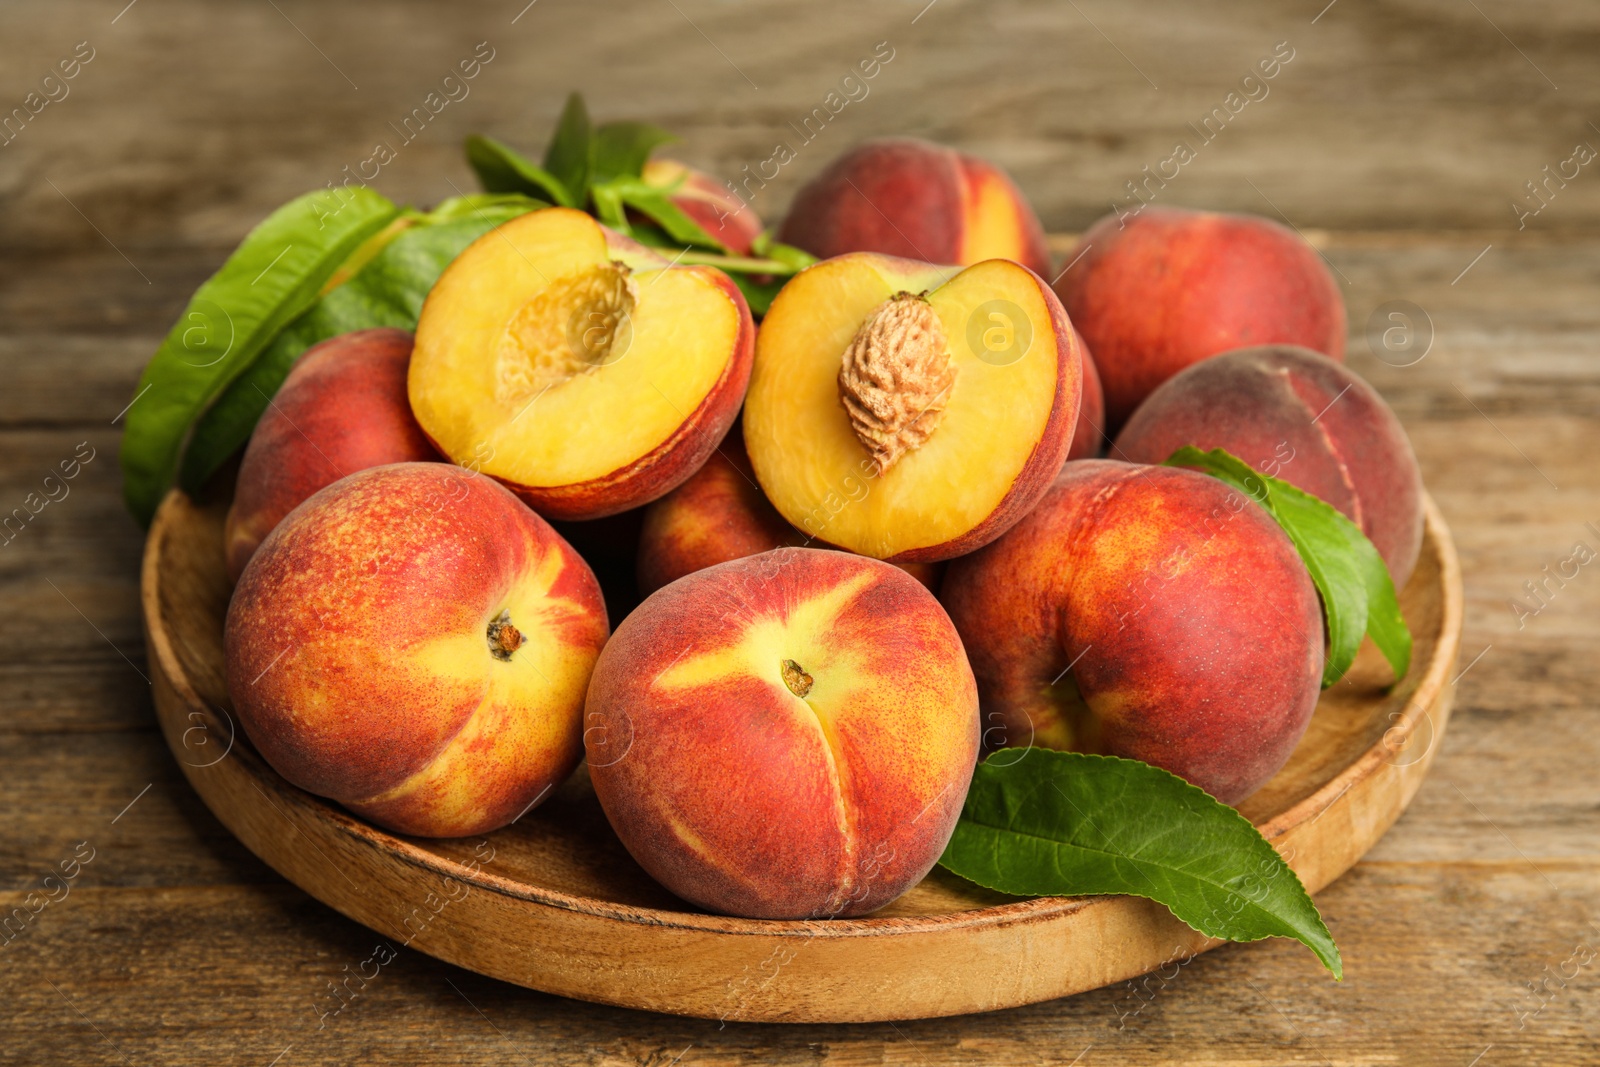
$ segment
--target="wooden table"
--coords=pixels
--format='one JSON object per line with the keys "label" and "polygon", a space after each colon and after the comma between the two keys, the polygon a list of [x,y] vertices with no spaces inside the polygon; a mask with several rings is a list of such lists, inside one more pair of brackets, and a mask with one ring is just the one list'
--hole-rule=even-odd
{"label": "wooden table", "polygon": [[[79,2],[0,12],[0,113],[18,104],[85,39],[94,56],[0,154],[0,516],[19,506],[63,460],[78,459],[77,476],[0,548],[0,912],[16,907],[61,863],[79,863],[71,888],[0,947],[0,1063],[343,1063],[776,1064],[1231,1063],[1570,1064],[1600,1062],[1600,562],[1588,565],[1521,619],[1508,603],[1583,543],[1600,551],[1600,179],[1585,168],[1520,229],[1510,201],[1582,141],[1600,145],[1594,5],[1451,2],[1143,5],[943,2],[860,6],[664,0],[605,6],[563,1],[325,7],[301,0],[212,6],[191,0]],[[426,203],[468,186],[458,138],[478,128],[534,148],[570,87],[583,87],[600,117],[648,117],[684,133],[683,157],[732,175],[757,160],[882,40],[896,58],[754,202],[774,218],[798,184],[850,140],[894,131],[936,136],[1008,165],[1054,230],[1080,230],[1282,40],[1296,56],[1161,195],[1168,202],[1264,212],[1303,228],[1336,267],[1350,312],[1350,362],[1389,398],[1409,430],[1430,488],[1454,528],[1467,585],[1466,634],[1454,716],[1433,773],[1405,817],[1361,864],[1318,897],[1345,955],[1347,980],[1335,984],[1290,942],[1224,947],[1161,979],[983,1017],[852,1027],[728,1025],[632,1013],[532,993],[404,953],[341,1015],[319,1028],[313,998],[371,952],[375,936],[304,896],[243,850],[196,800],[155,730],[136,610],[141,533],[119,502],[118,421],[140,368],[195,286],[269,207],[358,163],[452,66],[488,40],[496,58],[379,176],[382,192]],[[1374,309],[1400,299],[1424,309],[1433,343],[1419,363],[1378,359],[1366,338]]]}

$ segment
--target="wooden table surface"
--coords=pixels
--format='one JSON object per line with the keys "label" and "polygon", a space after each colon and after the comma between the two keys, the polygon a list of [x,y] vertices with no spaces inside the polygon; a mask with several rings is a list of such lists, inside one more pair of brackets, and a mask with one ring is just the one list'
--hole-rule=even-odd
{"label": "wooden table surface", "polygon": [[[16,907],[60,863],[80,864],[71,889],[0,946],[0,1063],[949,1064],[1036,1063],[1577,1064],[1600,1059],[1600,561],[1550,591],[1537,614],[1510,605],[1583,544],[1600,551],[1600,176],[1572,161],[1576,145],[1600,145],[1600,13],[1591,3],[1442,0],[1111,5],[1107,0],[783,5],[774,0],[325,5],[303,0],[79,0],[0,8],[0,117],[48,92],[57,98],[0,136],[0,511],[10,515],[62,460],[79,460],[77,477],[0,548],[0,913]],[[597,116],[651,118],[683,134],[680,156],[732,176],[758,162],[883,41],[895,56],[753,202],[773,219],[804,179],[850,141],[896,131],[935,137],[994,158],[1013,172],[1053,231],[1082,230],[1284,41],[1294,57],[1162,191],[1161,202],[1259,212],[1288,220],[1317,242],[1338,273],[1350,315],[1349,363],[1373,381],[1401,415],[1461,552],[1468,606],[1455,714],[1431,776],[1398,826],[1318,901],[1345,954],[1347,979],[1336,984],[1291,942],[1228,946],[1193,961],[1172,978],[979,1017],[849,1027],[729,1025],[637,1013],[542,996],[404,952],[343,1014],[320,1027],[312,1005],[329,980],[369,954],[376,937],[288,885],[235,842],[195,798],[155,729],[137,612],[141,532],[119,502],[118,423],[139,371],[192,290],[256,218],[293,194],[340,179],[482,41],[495,57],[374,182],[394,198],[429,203],[470,185],[458,141],[474,129],[537,148],[569,87],[584,89]],[[1391,301],[1405,301],[1432,345],[1413,364],[1369,342],[1369,322]],[[90,57],[66,83],[40,80],[73,55]],[[1546,167],[1568,174],[1524,199]]]}

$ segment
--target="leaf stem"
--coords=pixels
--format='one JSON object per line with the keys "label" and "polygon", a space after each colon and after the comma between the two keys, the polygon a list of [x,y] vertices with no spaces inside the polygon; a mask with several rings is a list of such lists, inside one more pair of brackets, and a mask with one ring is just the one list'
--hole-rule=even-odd
{"label": "leaf stem", "polygon": [[726,271],[780,275],[787,276],[798,272],[796,268],[775,259],[733,256],[709,252],[699,252],[690,250],[675,258],[677,262],[682,264],[715,266]]}

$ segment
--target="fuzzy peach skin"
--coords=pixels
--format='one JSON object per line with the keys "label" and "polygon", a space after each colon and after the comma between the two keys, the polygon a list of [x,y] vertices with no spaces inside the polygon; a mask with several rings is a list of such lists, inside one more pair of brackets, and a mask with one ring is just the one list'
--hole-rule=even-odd
{"label": "fuzzy peach skin", "polygon": [[1338,285],[1317,252],[1293,232],[1266,218],[1149,206],[1133,217],[1107,216],[1086,232],[1070,266],[1055,282],[1055,290],[1095,356],[1105,393],[1109,433],[1115,433],[1145,397],[1164,381],[1194,362],[1235,348],[1266,344],[1296,344],[1342,360],[1346,337],[1345,309]]}
{"label": "fuzzy peach skin", "polygon": [[787,523],[761,492],[737,434],[731,435],[695,475],[668,495],[646,507],[636,569],[640,591],[648,595],[682,577],[705,568],[785,546],[804,546],[806,537]]}
{"label": "fuzzy peach skin", "polygon": [[345,334],[314,345],[297,361],[257,425],[244,452],[224,533],[229,577],[236,581],[262,539],[302,500],[349,473],[393,462],[434,460],[440,458],[413,417],[406,397],[406,375],[413,339],[407,331],[377,327]]}
{"label": "fuzzy peach skin", "polygon": [[[821,547],[784,521],[757,484],[737,426],[703,468],[681,486],[644,509],[644,521],[638,544],[637,578],[639,591],[645,596],[686,575],[711,566],[782,547]],[[944,571],[941,563],[906,563],[897,565],[935,594]]]}
{"label": "fuzzy peach skin", "polygon": [[981,159],[921,139],[893,138],[864,142],[841,156],[799,191],[781,229],[780,239],[824,259],[850,252],[872,252],[929,262],[969,265],[993,258],[1013,259],[1044,277],[1050,276],[1050,261],[1042,226],[1030,205],[1005,172]]}
{"label": "fuzzy peach skin", "polygon": [[710,911],[756,918],[823,918],[866,914],[887,904],[921,879],[939,858],[961,811],[979,747],[977,692],[959,638],[936,599],[902,570],[864,557],[817,549],[780,549],[695,572],[655,593],[624,621],[597,663],[586,706],[585,744],[591,780],[612,825],[634,858],[671,892]]}
{"label": "fuzzy peach skin", "polygon": [[588,567],[550,527],[496,482],[443,463],[402,463],[351,474],[308,499],[270,534],[246,569],[226,613],[225,642],[229,694],[250,741],[286,780],[392,830],[424,836],[451,837],[487,832],[514,820],[570,774],[581,753],[582,701],[608,627],[600,592]]}
{"label": "fuzzy peach skin", "polygon": [[454,461],[497,478],[547,519],[576,520],[604,518],[642,505],[677,487],[705,462],[738,414],[749,378],[755,331],[746,300],[726,274],[704,266],[677,266],[571,208],[549,208],[514,218],[475,241],[445,270],[422,306],[408,379],[408,397],[418,421],[438,449]]}
{"label": "fuzzy peach skin", "polygon": [[[784,518],[814,540],[895,563],[936,562],[963,555],[993,540],[1029,512],[1065,462],[1076,429],[1082,393],[1082,355],[1077,335],[1047,283],[1011,260],[990,260],[968,267],[938,266],[871,253],[854,253],[819,262],[798,273],[780,290],[763,322],[742,422],[745,445],[762,490]],[[939,326],[954,381],[933,397],[944,406],[927,437],[885,468],[856,428],[843,396],[841,361],[886,310],[913,297],[926,303]],[[988,337],[1003,324],[1016,345],[1027,335],[1027,348],[993,360]],[[887,369],[879,377],[888,392],[901,388],[910,376]],[[932,405],[920,398],[902,410],[924,412]],[[895,351],[897,344],[886,340],[881,351]]]}
{"label": "fuzzy peach skin", "polygon": [[1083,380],[1082,397],[1078,419],[1067,458],[1073,460],[1098,457],[1105,445],[1105,407],[1103,389],[1091,352],[1078,333],[1078,339],[1082,354]]}
{"label": "fuzzy peach skin", "polygon": [[739,197],[710,175],[671,159],[653,159],[646,163],[641,174],[645,184],[671,189],[671,202],[736,255],[748,255],[754,242],[764,230],[759,216]]}
{"label": "fuzzy peach skin", "polygon": [[1114,456],[1136,462],[1161,463],[1183,445],[1225,449],[1264,473],[1283,479],[1331,504],[1360,526],[1386,562],[1397,589],[1405,586],[1420,552],[1423,528],[1423,488],[1418,464],[1402,425],[1380,395],[1353,371],[1314,351],[1293,346],[1265,346],[1229,352],[1206,360],[1169,379],[1140,406],[1118,436]]}
{"label": "fuzzy peach skin", "polygon": [[1323,666],[1324,634],[1318,594],[1291,541],[1262,508],[1213,478],[1188,470],[1089,459],[1067,464],[1055,485],[1031,514],[997,542],[950,565],[941,596],[968,650],[982,697],[987,744],[1100,752],[1146,761],[1182,776],[1226,803],[1237,803],[1260,787],[1286,762],[1315,709]]}

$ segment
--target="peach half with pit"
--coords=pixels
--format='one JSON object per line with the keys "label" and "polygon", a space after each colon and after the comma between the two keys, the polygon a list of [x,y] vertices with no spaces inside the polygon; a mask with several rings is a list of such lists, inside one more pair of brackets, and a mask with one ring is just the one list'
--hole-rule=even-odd
{"label": "peach half with pit", "polygon": [[409,401],[421,427],[446,457],[502,481],[545,518],[580,520],[610,516],[656,499],[687,479],[705,461],[737,416],[750,371],[755,329],[745,299],[725,273],[705,266],[676,266],[578,211],[553,207],[517,217],[482,236],[452,262],[429,293],[420,315],[408,380]]}
{"label": "peach half with pit", "polygon": [[1047,489],[1068,455],[1079,413],[1083,376],[1079,342],[1059,302],[1044,281],[1017,263],[994,259],[968,267],[938,266],[869,253],[855,253],[824,261],[800,272],[783,287],[763,322],[743,419],[745,441],[753,469],[767,497],[788,522],[813,539],[894,563],[952,559],[993,540],[1026,514]]}
{"label": "peach half with pit", "polygon": [[225,644],[228,691],[247,735],[261,755],[288,781],[392,830],[432,838],[484,833],[515,820],[570,774],[581,755],[583,697],[608,628],[600,590],[589,568],[549,526],[495,481],[444,463],[400,463],[354,473],[311,496],[271,532],[247,565],[226,613]]}
{"label": "peach half with pit", "polygon": [[774,919],[849,917],[877,910],[918,882],[941,856],[963,805],[979,747],[977,691],[960,639],[937,600],[903,570],[837,550],[778,549],[698,571],[654,593],[623,622],[597,663],[587,698],[584,741],[592,783],[609,820],[629,852],[657,881],[685,900],[722,914]]}

